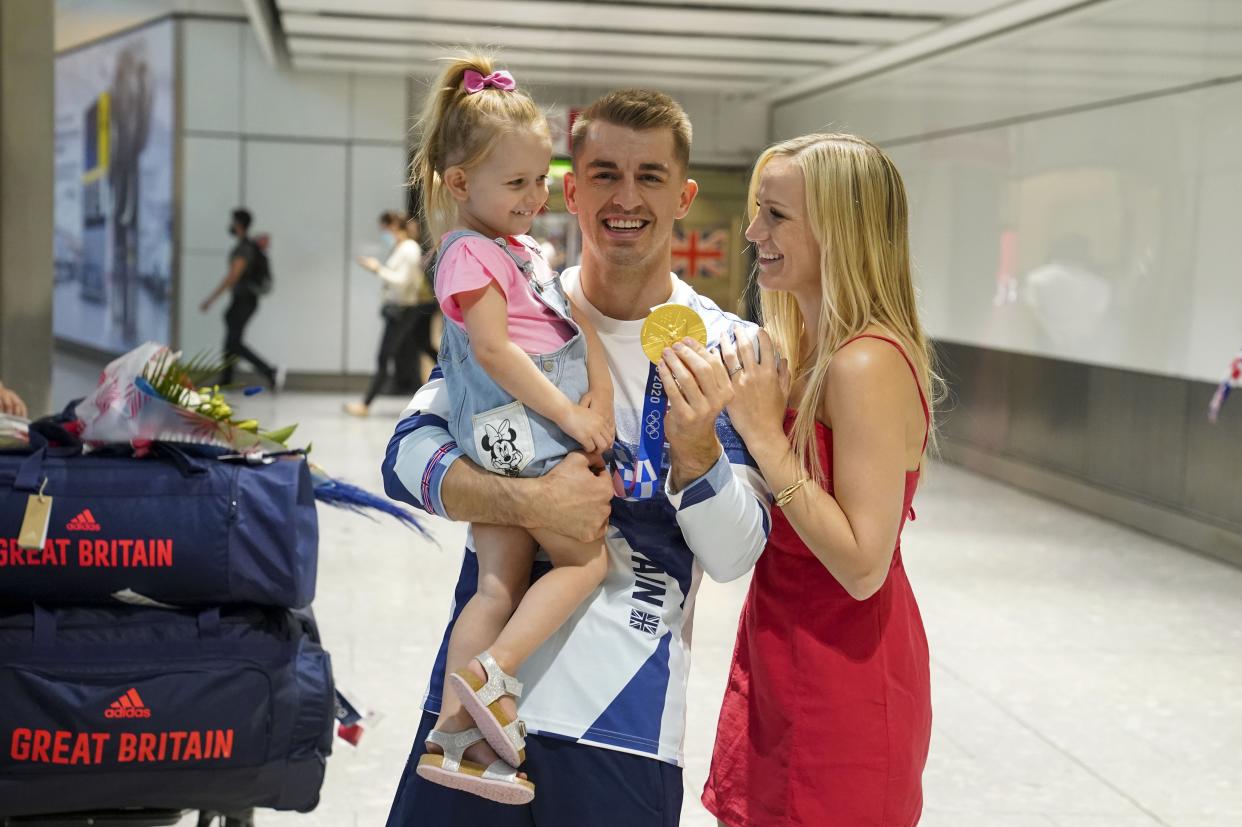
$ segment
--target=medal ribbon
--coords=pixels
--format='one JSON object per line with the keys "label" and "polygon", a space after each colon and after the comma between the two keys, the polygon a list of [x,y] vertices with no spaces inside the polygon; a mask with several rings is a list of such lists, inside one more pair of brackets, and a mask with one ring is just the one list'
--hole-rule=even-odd
{"label": "medal ribbon", "polygon": [[663,456],[664,440],[664,420],[667,404],[667,397],[655,363],[651,365],[644,395],[638,454],[628,480],[626,471],[620,469],[614,470],[614,488],[619,496],[640,500],[649,499],[655,495]]}

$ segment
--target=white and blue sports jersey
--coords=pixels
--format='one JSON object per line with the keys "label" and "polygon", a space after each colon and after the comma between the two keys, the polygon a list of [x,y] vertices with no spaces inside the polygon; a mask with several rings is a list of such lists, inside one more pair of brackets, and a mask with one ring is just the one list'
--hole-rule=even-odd
{"label": "white and blue sports jersey", "polygon": [[[725,415],[716,423],[724,454],[705,475],[673,495],[665,488],[668,469],[667,449],[661,462],[659,489],[649,500],[614,498],[606,541],[611,563],[603,584],[525,664],[518,676],[527,686],[519,708],[530,732],[638,754],[681,766],[694,599],[703,571],[720,582],[741,576],[754,565],[767,540],[771,494]],[[443,516],[438,487],[448,466],[462,455],[445,428],[445,394],[442,379],[437,374],[412,400],[391,438],[383,468],[387,494]],[[642,322],[605,318],[586,302],[574,267],[562,276],[567,292],[596,325],[614,382],[617,433],[614,456],[620,466],[632,462],[637,450],[649,365],[639,343]],[[725,312],[673,275],[671,302],[693,307],[707,324],[709,348],[728,335],[732,324],[752,326]],[[452,613],[454,619],[476,589],[478,565],[468,537]],[[428,712],[438,713],[450,624],[439,652],[424,706]],[[536,562],[537,572],[550,564]]]}

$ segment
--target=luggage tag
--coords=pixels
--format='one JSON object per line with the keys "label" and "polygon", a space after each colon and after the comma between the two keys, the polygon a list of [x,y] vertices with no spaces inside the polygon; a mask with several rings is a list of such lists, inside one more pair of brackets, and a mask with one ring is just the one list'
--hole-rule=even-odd
{"label": "luggage tag", "polygon": [[53,498],[44,494],[47,482],[45,477],[41,483],[38,493],[29,495],[25,513],[19,534],[18,543],[21,548],[27,550],[39,550],[43,548],[47,537]]}

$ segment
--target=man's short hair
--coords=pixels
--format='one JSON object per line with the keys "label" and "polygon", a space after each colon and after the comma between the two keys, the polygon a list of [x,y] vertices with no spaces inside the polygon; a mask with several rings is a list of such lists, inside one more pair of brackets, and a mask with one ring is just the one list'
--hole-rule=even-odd
{"label": "man's short hair", "polygon": [[595,101],[579,114],[572,128],[571,145],[575,162],[592,122],[600,121],[636,130],[667,129],[672,133],[676,158],[684,171],[688,170],[692,137],[692,126],[686,113],[679,103],[664,93],[643,89],[624,89],[610,92]]}
{"label": "man's short hair", "polygon": [[232,221],[241,226],[244,230],[248,230],[252,223],[253,218],[251,212],[243,208],[239,208],[232,211]]}

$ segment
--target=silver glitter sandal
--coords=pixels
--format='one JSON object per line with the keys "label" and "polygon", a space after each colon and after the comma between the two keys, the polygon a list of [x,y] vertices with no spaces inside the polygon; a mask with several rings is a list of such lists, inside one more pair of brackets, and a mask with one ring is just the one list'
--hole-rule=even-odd
{"label": "silver glitter sandal", "polygon": [[453,733],[431,730],[425,742],[438,745],[444,750],[443,754],[426,753],[420,757],[416,772],[423,779],[442,786],[466,792],[497,803],[515,805],[529,804],[533,799],[535,787],[530,781],[520,778],[516,769],[500,758],[487,767],[463,759],[464,750],[485,738],[478,728]]}

